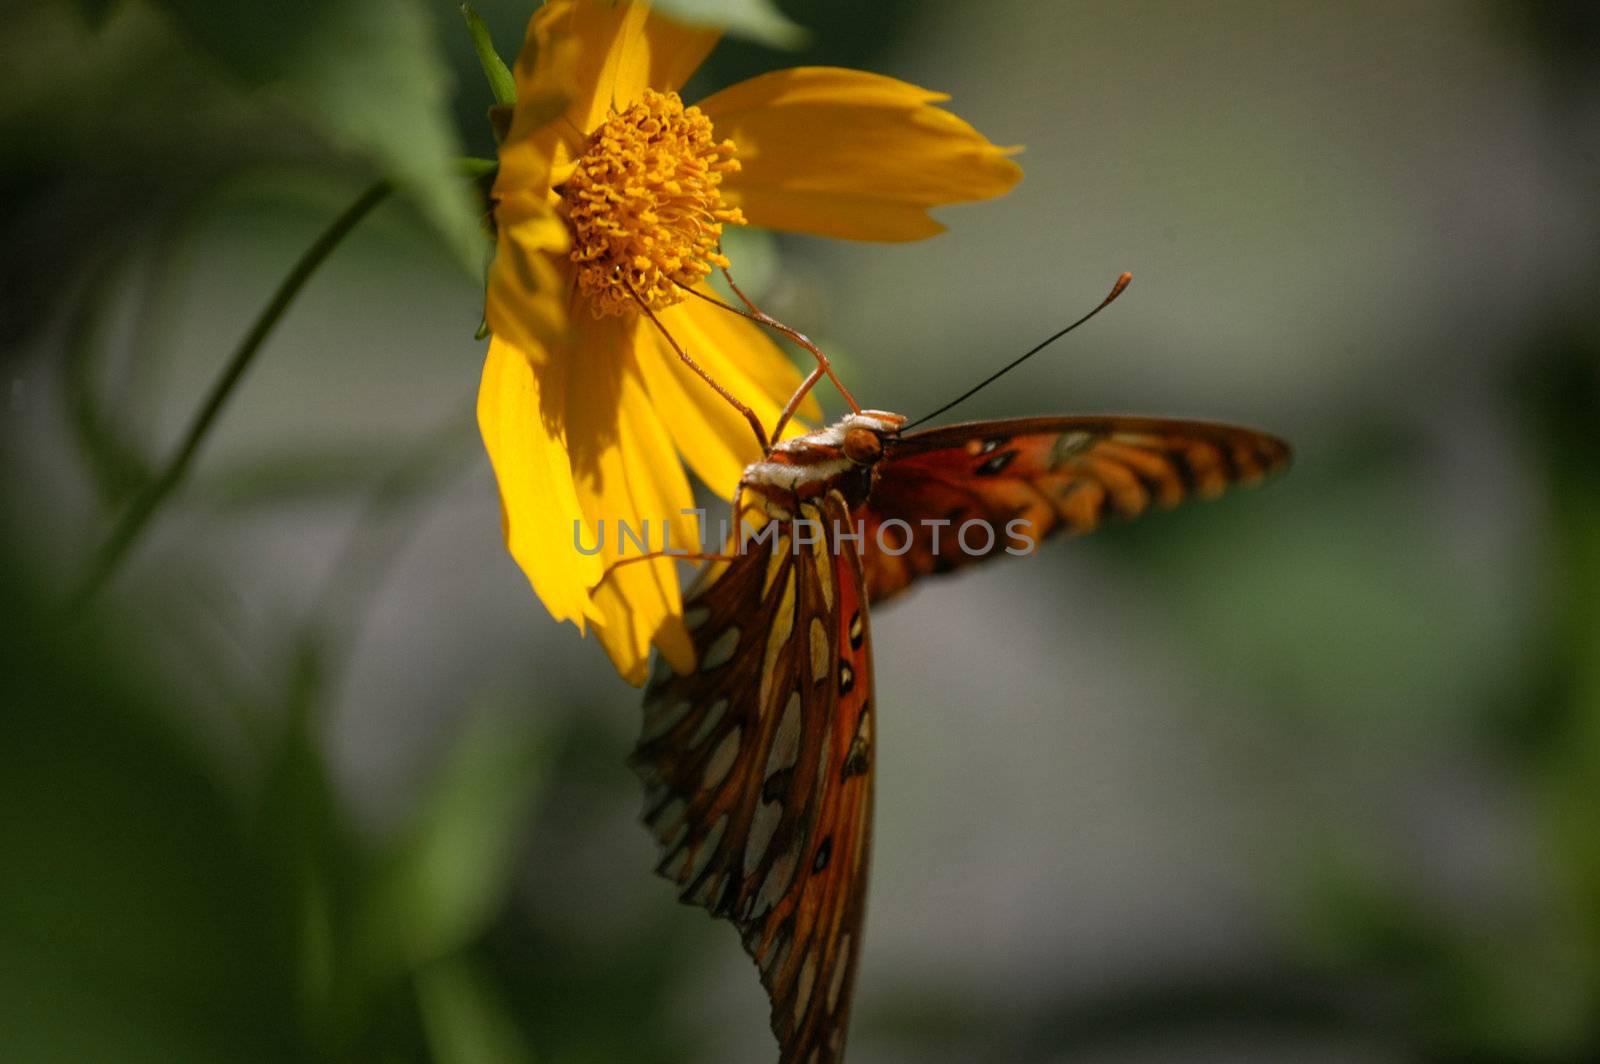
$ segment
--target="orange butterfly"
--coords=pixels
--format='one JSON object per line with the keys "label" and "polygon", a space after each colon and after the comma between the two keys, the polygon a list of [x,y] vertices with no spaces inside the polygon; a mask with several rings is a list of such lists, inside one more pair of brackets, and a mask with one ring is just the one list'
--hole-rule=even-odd
{"label": "orange butterfly", "polygon": [[1003,552],[1022,553],[1050,533],[1086,533],[1104,521],[1175,505],[1192,495],[1212,497],[1234,482],[1253,483],[1286,465],[1290,448],[1275,437],[1241,428],[1194,421],[1120,417],[1065,417],[968,423],[906,434],[899,414],[858,410],[828,428],[776,444],[743,474],[739,489],[770,518],[757,542],[707,565],[686,596],[684,617],[696,654],[696,671],[680,677],[661,660],[646,693],[642,734],[631,761],[646,786],[645,820],[663,848],[657,871],[680,886],[680,897],[734,923],[762,975],[783,1064],[818,1064],[842,1059],[862,929],[871,818],[874,712],[868,605],[895,596],[922,575],[956,569]]}

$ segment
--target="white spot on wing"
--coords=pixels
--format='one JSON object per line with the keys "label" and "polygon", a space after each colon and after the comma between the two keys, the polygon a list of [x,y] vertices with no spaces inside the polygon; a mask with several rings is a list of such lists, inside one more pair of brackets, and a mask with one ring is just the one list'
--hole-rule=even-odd
{"label": "white spot on wing", "polygon": [[705,880],[685,899],[694,904],[710,907],[720,892],[726,879],[726,873],[719,873]]}
{"label": "white spot on wing", "polygon": [[794,1009],[795,1020],[798,1024],[804,1015],[809,1002],[815,980],[818,950],[814,948],[809,950],[803,962],[797,979]]}
{"label": "white spot on wing", "polygon": [[713,826],[693,854],[680,881],[687,883],[692,882],[704,872],[719,846],[728,823],[728,815],[724,814]]}
{"label": "white spot on wing", "polygon": [[657,815],[651,824],[661,845],[669,851],[675,847],[686,824],[685,816],[687,809],[685,802],[681,799],[673,799]]}
{"label": "white spot on wing", "polygon": [[760,966],[764,972],[769,973],[775,969],[780,971],[793,939],[787,934],[783,934],[778,940],[774,942],[762,958]]}
{"label": "white spot on wing", "polygon": [[703,776],[703,788],[713,789],[720,784],[734,765],[739,752],[742,729],[735,727],[725,736],[707,761]]}
{"label": "white spot on wing", "polygon": [[810,626],[810,652],[811,676],[814,682],[819,682],[826,678],[831,664],[831,656],[827,632],[819,618],[813,617]]}
{"label": "white spot on wing", "polygon": [[705,742],[722,718],[729,704],[727,697],[718,700],[708,709],[689,744],[691,749],[699,746]]}
{"label": "white spot on wing", "polygon": [[641,742],[650,741],[659,737],[678,724],[688,713],[693,705],[687,701],[668,702],[662,699],[646,702]]}
{"label": "white spot on wing", "polygon": [[1054,470],[1082,452],[1093,442],[1094,438],[1090,433],[1079,430],[1063,433],[1053,444],[1047,461],[1049,469]]}
{"label": "white spot on wing", "polygon": [[746,876],[753,873],[764,857],[782,817],[782,803],[774,801],[770,802],[764,801],[759,803],[752,819],[747,840],[744,861],[744,872]]}
{"label": "white spot on wing", "polygon": [[798,858],[800,840],[796,839],[794,843],[773,863],[755,899],[753,910],[754,914],[760,914],[773,907],[784,894],[790,885]]}
{"label": "white spot on wing", "polygon": [[722,666],[731,660],[737,648],[740,636],[740,628],[731,626],[720,634],[706,651],[699,666],[701,672]]}
{"label": "white spot on wing", "polygon": [[773,739],[762,778],[770,777],[774,772],[793,766],[798,756],[801,728],[801,696],[798,690],[791,694]]}

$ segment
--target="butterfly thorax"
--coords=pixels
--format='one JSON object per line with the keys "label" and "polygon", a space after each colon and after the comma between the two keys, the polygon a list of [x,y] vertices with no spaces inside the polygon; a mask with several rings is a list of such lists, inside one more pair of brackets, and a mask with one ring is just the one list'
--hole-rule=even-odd
{"label": "butterfly thorax", "polygon": [[794,518],[800,503],[838,490],[852,510],[864,502],[871,490],[875,468],[884,451],[884,440],[895,435],[906,419],[903,415],[881,411],[865,411],[847,416],[826,428],[778,442],[764,459],[746,467],[740,483],[741,490],[760,505],[768,515],[777,518]]}

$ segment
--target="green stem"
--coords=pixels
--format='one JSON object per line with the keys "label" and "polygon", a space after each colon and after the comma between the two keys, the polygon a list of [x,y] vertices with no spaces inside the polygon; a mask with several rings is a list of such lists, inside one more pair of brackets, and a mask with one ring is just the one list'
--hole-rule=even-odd
{"label": "green stem", "polygon": [[392,191],[392,184],[385,179],[374,184],[340,214],[295,263],[246,333],[203,402],[174,454],[155,478],[148,482],[128,506],[102,546],[74,600],[79,607],[93,598],[105,585],[145,529],[154,514],[184,478],[211,428],[268,336],[312,275],[340,242]]}

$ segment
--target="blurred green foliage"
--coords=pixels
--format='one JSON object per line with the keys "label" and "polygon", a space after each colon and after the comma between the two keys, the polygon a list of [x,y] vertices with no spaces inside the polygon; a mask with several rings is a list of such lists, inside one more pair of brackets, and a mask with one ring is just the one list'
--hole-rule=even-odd
{"label": "blurred green foliage", "polygon": [[539,789],[546,754],[527,724],[484,723],[466,732],[410,823],[391,840],[362,839],[343,813],[316,731],[323,671],[312,648],[296,663],[283,712],[229,780],[218,779],[218,765],[173,718],[175,693],[134,674],[98,624],[63,626],[12,573],[6,591],[26,634],[7,643],[5,669],[11,699],[4,743],[0,840],[8,856],[0,877],[0,984],[10,1001],[0,1031],[0,1056],[16,1061],[153,1060],[421,1059],[470,1062],[526,1058],[520,1035],[471,951],[506,902],[521,828]]}
{"label": "blurred green foliage", "polygon": [[744,37],[776,48],[794,48],[806,42],[806,32],[788,18],[769,0],[661,0],[660,10],[689,23],[724,27],[726,32],[737,37]]}

